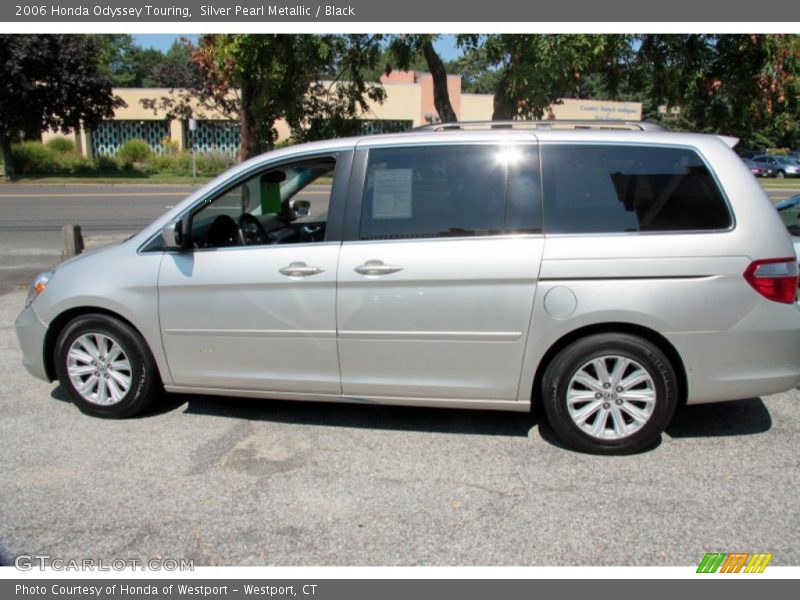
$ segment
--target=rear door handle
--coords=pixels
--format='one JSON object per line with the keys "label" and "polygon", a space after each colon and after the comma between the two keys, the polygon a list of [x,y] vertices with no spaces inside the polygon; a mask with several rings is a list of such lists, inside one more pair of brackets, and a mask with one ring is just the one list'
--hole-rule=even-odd
{"label": "rear door handle", "polygon": [[376,276],[394,273],[403,270],[403,267],[392,265],[387,265],[379,260],[368,260],[363,264],[358,266],[354,269],[357,273],[368,276]]}
{"label": "rear door handle", "polygon": [[279,272],[284,275],[291,277],[302,277],[311,276],[323,272],[325,269],[314,266],[309,266],[303,262],[294,262],[278,270]]}

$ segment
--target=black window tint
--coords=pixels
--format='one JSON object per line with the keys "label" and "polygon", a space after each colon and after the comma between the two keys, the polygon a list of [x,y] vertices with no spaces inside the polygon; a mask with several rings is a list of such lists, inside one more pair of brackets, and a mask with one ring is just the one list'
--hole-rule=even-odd
{"label": "black window tint", "polygon": [[688,149],[628,146],[559,145],[542,148],[545,227],[550,233],[580,233],[707,230],[728,229],[731,225],[731,218],[725,201],[714,179],[696,152]]}
{"label": "black window tint", "polygon": [[[378,149],[370,151],[362,208],[360,239],[393,239],[422,237],[470,236],[502,234],[507,231],[540,231],[540,208],[536,147],[504,149],[497,146],[435,146],[429,147]],[[506,207],[507,170],[509,203]]]}

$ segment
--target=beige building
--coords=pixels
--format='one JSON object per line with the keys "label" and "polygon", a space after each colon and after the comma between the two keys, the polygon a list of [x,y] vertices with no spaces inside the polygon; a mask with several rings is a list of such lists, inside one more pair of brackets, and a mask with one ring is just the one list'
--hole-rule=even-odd
{"label": "beige building", "polygon": [[[118,88],[113,91],[125,101],[126,106],[116,110],[114,118],[106,121],[93,131],[80,131],[75,136],[78,147],[86,155],[108,154],[113,155],[126,140],[133,139],[145,139],[154,151],[162,152],[169,148],[183,149],[193,147],[199,152],[218,152],[235,154],[239,146],[239,124],[222,114],[193,106],[197,126],[192,132],[188,120],[168,119],[165,111],[146,108],[143,101],[184,95],[186,91],[161,88]],[[386,94],[386,100],[381,104],[370,102],[368,110],[360,117],[362,132],[367,133],[401,131],[439,120],[433,103],[433,82],[430,73],[408,72],[395,72],[381,78]],[[640,120],[642,111],[642,103],[565,99],[549,108],[548,119],[615,119]],[[451,104],[459,120],[465,121],[491,120],[493,108],[493,95],[462,93],[460,75],[450,75],[447,80]],[[279,141],[290,138],[290,130],[284,122],[278,122]],[[58,134],[49,133],[44,135],[45,140]]]}

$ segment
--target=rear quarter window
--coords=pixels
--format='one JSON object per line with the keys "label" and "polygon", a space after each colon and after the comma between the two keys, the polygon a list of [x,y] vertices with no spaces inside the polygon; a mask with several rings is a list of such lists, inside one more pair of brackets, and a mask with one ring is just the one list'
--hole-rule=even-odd
{"label": "rear quarter window", "polygon": [[662,147],[606,145],[547,145],[541,147],[543,181],[544,227],[548,233],[603,233],[725,230],[731,227],[732,219],[726,202],[714,178],[698,154],[692,149]]}

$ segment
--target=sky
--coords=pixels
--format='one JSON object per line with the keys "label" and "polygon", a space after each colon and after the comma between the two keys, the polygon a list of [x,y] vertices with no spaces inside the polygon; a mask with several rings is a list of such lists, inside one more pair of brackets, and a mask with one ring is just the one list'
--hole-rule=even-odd
{"label": "sky", "polygon": [[[174,41],[184,37],[196,42],[199,36],[195,34],[138,34],[132,36],[136,44],[144,48],[154,48],[163,52],[167,51]],[[456,46],[456,40],[454,35],[442,35],[434,44],[437,51],[445,62],[459,57],[459,52]]]}

